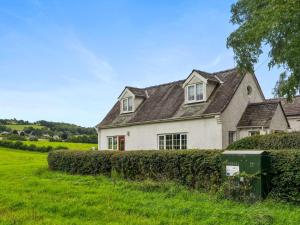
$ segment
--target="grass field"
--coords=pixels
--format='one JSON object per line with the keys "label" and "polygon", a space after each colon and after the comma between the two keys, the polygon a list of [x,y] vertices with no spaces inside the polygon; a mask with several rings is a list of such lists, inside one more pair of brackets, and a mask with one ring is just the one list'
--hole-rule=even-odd
{"label": "grass field", "polygon": [[97,150],[97,144],[79,143],[60,142],[56,142],[42,141],[23,141],[23,143],[28,144],[28,145],[33,144],[40,147],[41,146],[51,146],[55,147],[60,146],[65,146],[69,148],[67,149],[74,150],[91,150],[94,146]]}
{"label": "grass field", "polygon": [[76,176],[55,172],[47,171],[46,154],[29,152],[0,148],[0,224],[74,224],[206,224],[299,224],[300,218],[300,207],[280,203],[270,200],[252,205],[241,204],[223,200],[219,200],[212,195],[188,190],[170,183],[162,184],[151,182],[128,182],[117,178],[111,179],[100,176]]}
{"label": "grass field", "polygon": [[32,127],[36,129],[41,129],[44,127],[40,125],[23,125],[15,124],[11,124],[9,125],[4,125],[6,126],[12,129],[12,130],[16,130],[21,131],[25,128],[28,127]]}

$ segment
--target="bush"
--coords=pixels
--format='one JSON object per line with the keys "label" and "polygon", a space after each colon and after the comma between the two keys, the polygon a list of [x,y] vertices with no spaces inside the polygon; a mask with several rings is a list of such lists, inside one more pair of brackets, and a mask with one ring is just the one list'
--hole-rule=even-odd
{"label": "bush", "polygon": [[[49,153],[48,158],[49,169],[57,170],[74,174],[94,175],[101,174],[109,176],[113,174],[131,180],[145,180],[149,179],[161,181],[170,180],[174,181],[192,188],[217,191],[223,192],[224,196],[234,193],[240,194],[237,199],[241,200],[248,196],[249,188],[247,183],[238,189],[227,188],[226,183],[230,185],[230,180],[222,183],[222,170],[221,151],[211,150],[213,151],[191,150],[174,150],[164,151],[129,151],[125,152],[107,151],[53,151]],[[286,201],[300,203],[300,151],[292,150],[286,150],[282,151],[269,151],[270,163],[270,168],[269,173],[271,180],[269,190],[271,190],[270,195],[274,198]],[[240,196],[242,192],[245,196]],[[247,176],[244,173],[243,177]]]}
{"label": "bush", "polygon": [[220,151],[185,150],[187,151],[177,150],[170,151],[129,151],[125,152],[103,151],[87,151],[83,152],[75,151],[67,151],[69,152],[59,151],[51,152],[48,157],[49,168],[55,170],[60,170],[66,172],[82,174],[103,174],[110,175],[113,171],[122,177],[128,179],[141,179],[168,180],[173,180],[193,188],[203,188],[207,190],[211,190],[215,189],[220,185],[221,179],[221,162]]}
{"label": "bush", "polygon": [[19,134],[9,134],[11,135],[7,135],[6,138],[8,140],[25,141],[26,141],[26,137],[18,135]]}
{"label": "bush", "polygon": [[0,146],[8,148],[18,149],[23,150],[33,151],[42,152],[49,152],[53,150],[62,149],[67,149],[67,147],[63,146],[59,146],[55,148],[54,148],[51,146],[37,146],[33,144],[28,145],[23,143],[24,142],[18,141],[9,141],[1,140],[0,142]]}
{"label": "bush", "polygon": [[270,171],[272,179],[271,180],[271,196],[287,201],[295,202],[300,203],[300,151],[294,150],[287,150],[283,151],[274,151],[270,152]]}
{"label": "bush", "polygon": [[92,143],[97,144],[98,142],[98,137],[95,133],[95,135],[81,135],[68,137],[67,142],[80,143]]}
{"label": "bush", "polygon": [[293,132],[289,133],[277,133],[265,135],[260,135],[248,137],[239,140],[233,143],[226,148],[228,149],[234,150],[249,149],[261,149],[268,150],[289,149],[300,149],[300,132]]}
{"label": "bush", "polygon": [[53,151],[55,152],[50,152],[48,156],[48,160],[49,168],[53,170],[58,170],[74,174],[90,174],[94,175],[96,174],[111,175],[111,157],[114,153],[110,151],[100,151],[102,152],[96,151]]}

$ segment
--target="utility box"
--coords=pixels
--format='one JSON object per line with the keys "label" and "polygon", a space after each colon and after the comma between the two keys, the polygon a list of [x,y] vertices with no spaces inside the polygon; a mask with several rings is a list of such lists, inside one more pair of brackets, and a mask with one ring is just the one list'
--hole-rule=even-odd
{"label": "utility box", "polygon": [[[244,179],[249,179],[250,176],[253,177],[248,185],[251,186],[250,189],[249,198],[258,200],[264,198],[267,196],[269,188],[269,178],[268,174],[269,162],[269,158],[267,152],[263,151],[225,151],[222,155],[224,166],[224,178],[228,180],[233,178],[237,180],[230,185],[235,185],[235,187],[244,185],[242,183],[247,181]],[[243,193],[236,193],[239,194],[245,194]],[[244,177],[248,175],[248,178]]]}

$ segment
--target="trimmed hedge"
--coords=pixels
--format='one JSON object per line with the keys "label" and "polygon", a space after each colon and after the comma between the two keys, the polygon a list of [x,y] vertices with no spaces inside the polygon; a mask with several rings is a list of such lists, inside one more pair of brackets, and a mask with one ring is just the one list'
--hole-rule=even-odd
{"label": "trimmed hedge", "polygon": [[33,144],[28,145],[23,143],[24,142],[18,141],[9,141],[1,140],[0,142],[0,146],[4,147],[9,148],[17,149],[30,151],[43,152],[49,152],[53,150],[62,149],[67,149],[67,147],[61,146],[56,147],[54,148],[51,146],[37,146]]}
{"label": "trimmed hedge", "polygon": [[51,170],[57,170],[74,174],[81,174],[85,175],[89,174],[94,175],[98,174],[109,175],[111,174],[111,156],[114,155],[112,151],[67,151],[60,150],[56,151],[48,153],[48,165]]}
{"label": "trimmed hedge", "polygon": [[[164,150],[160,151],[128,151],[124,152],[108,151],[53,151],[49,153],[48,158],[49,169],[57,170],[74,174],[95,175],[101,174],[109,176],[113,173],[116,173],[125,179],[136,180],[150,179],[157,180],[172,180],[192,188],[217,191],[222,185],[222,168],[221,151],[211,150],[212,151],[194,150],[173,150],[167,151]],[[300,203],[300,151],[294,150],[283,150],[281,151],[269,151],[270,163],[270,168],[269,173],[271,177],[270,190],[270,194],[272,197],[286,201]]]}
{"label": "trimmed hedge", "polygon": [[184,150],[174,150],[170,151],[128,151],[124,152],[104,151],[87,151],[83,152],[75,151],[57,151],[49,153],[48,160],[49,168],[53,170],[58,170],[71,173],[84,174],[99,174],[110,175],[113,171],[124,178],[134,180],[148,179],[161,180],[173,180],[187,186],[194,188],[202,188],[208,190],[217,189],[221,182],[221,159],[220,151]]}
{"label": "trimmed hedge", "polygon": [[239,140],[233,143],[226,148],[228,149],[234,150],[249,149],[260,149],[269,150],[290,149],[300,149],[300,132],[293,132],[289,133],[277,133],[265,135],[260,135],[248,137]]}
{"label": "trimmed hedge", "polygon": [[271,196],[287,201],[295,202],[300,203],[300,151],[294,150],[285,150],[281,151],[270,151],[270,174],[272,178],[271,181]]}

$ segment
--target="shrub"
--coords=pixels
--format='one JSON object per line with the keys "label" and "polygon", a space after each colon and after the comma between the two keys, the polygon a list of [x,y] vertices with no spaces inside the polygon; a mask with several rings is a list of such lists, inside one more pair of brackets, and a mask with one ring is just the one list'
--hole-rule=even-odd
{"label": "shrub", "polygon": [[67,147],[57,146],[59,147],[54,148],[51,146],[37,146],[34,144],[32,144],[28,145],[20,141],[9,141],[1,140],[0,142],[0,146],[4,147],[9,148],[17,149],[30,151],[45,152],[49,152],[53,150],[60,149],[67,149]]}
{"label": "shrub", "polygon": [[270,171],[272,179],[271,180],[271,196],[287,201],[290,201],[300,203],[300,151],[294,150],[287,150],[283,151],[270,151]]}
{"label": "shrub", "polygon": [[93,175],[98,174],[111,175],[111,163],[110,159],[114,152],[108,151],[62,151],[58,151],[50,152],[48,156],[48,160],[49,168],[53,170],[58,170],[74,174],[91,174]]}
{"label": "shrub", "polygon": [[233,143],[226,148],[228,149],[236,150],[245,149],[261,149],[268,150],[289,149],[300,149],[300,132],[293,132],[289,133],[277,133],[265,135],[261,135],[248,137],[241,139]]}
{"label": "shrub", "polygon": [[87,151],[83,152],[75,151],[67,151],[69,152],[59,151],[51,152],[48,157],[49,168],[55,170],[60,170],[66,172],[82,174],[103,174],[110,175],[112,171],[127,179],[141,179],[168,180],[173,180],[181,184],[194,188],[203,188],[209,190],[214,190],[219,186],[221,181],[220,177],[221,163],[220,151],[216,151],[188,150],[184,151],[180,150],[173,150],[169,151],[129,151],[125,152],[103,151]]}
{"label": "shrub", "polygon": [[26,137],[18,135],[19,134],[9,134],[11,135],[7,135],[6,138],[8,140],[25,141],[26,139]]}

